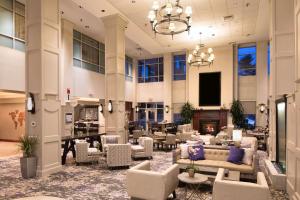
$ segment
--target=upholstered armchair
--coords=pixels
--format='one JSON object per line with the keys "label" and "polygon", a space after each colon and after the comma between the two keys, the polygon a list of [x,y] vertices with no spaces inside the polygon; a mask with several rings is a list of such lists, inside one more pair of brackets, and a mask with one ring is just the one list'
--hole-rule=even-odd
{"label": "upholstered armchair", "polygon": [[138,142],[138,140],[141,136],[142,138],[142,130],[133,130],[133,140],[136,145]]}
{"label": "upholstered armchair", "polygon": [[169,133],[166,137],[166,140],[162,142],[164,148],[172,148],[174,146],[175,149],[177,143],[176,142],[176,135],[170,134]]}
{"label": "upholstered armchair", "polygon": [[108,144],[107,147],[107,154],[106,152],[107,159],[107,163],[108,167],[113,167],[128,166],[128,168],[131,164],[131,145],[129,144]]}
{"label": "upholstered armchair", "polygon": [[263,173],[262,172],[258,172],[257,177],[257,183],[253,183],[245,182],[234,181],[224,180],[224,175],[225,171],[224,168],[219,168],[218,173],[215,180],[213,188],[213,200],[241,200],[239,199],[248,200],[269,200],[270,198],[270,193],[267,182]]}
{"label": "upholstered armchair", "polygon": [[89,148],[89,146],[90,144],[86,142],[78,142],[80,143],[76,143],[76,164],[83,163],[94,162],[98,162],[99,159],[101,155],[101,152],[95,148]]}
{"label": "upholstered armchair", "polygon": [[104,135],[102,136],[101,137],[101,142],[103,151],[106,151],[107,149],[107,145],[110,144],[121,144],[121,137],[118,135]]}
{"label": "upholstered armchair", "polygon": [[256,152],[258,147],[258,142],[256,137],[242,137],[241,143],[241,147],[244,148],[250,148]]}
{"label": "upholstered armchair", "polygon": [[133,145],[131,146],[132,152],[132,157],[135,158],[152,158],[153,150],[153,139],[149,137],[140,137],[138,140],[139,145]]}
{"label": "upholstered armchair", "polygon": [[155,172],[150,170],[150,161],[145,161],[131,168],[127,171],[126,180],[126,187],[128,195],[132,198],[144,199],[151,200],[166,200],[171,193],[173,193],[173,197],[175,197],[175,190],[178,186],[178,182],[179,166],[176,164],[173,165],[166,170],[162,172]]}

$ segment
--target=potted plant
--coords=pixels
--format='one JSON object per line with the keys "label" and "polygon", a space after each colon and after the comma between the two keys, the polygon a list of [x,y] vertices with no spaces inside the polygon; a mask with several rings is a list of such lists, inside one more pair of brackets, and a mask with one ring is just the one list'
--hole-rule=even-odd
{"label": "potted plant", "polygon": [[194,109],[193,105],[191,103],[187,102],[182,106],[181,110],[180,114],[181,114],[183,124],[187,124],[191,123],[192,117],[193,117]]}
{"label": "potted plant", "polygon": [[186,170],[189,175],[189,177],[193,178],[195,174],[195,173],[198,169],[199,168],[195,167],[194,163],[194,159],[193,161],[192,159],[190,165],[187,166]]}
{"label": "potted plant", "polygon": [[234,100],[232,103],[230,110],[230,112],[232,116],[232,120],[233,124],[235,127],[236,128],[243,128],[245,124],[244,111],[243,107],[240,101],[238,100]]}
{"label": "potted plant", "polygon": [[23,153],[23,157],[20,158],[21,172],[23,178],[32,178],[36,176],[37,166],[37,158],[33,155],[37,142],[37,137],[35,136],[21,136],[19,140],[19,146],[21,150]]}

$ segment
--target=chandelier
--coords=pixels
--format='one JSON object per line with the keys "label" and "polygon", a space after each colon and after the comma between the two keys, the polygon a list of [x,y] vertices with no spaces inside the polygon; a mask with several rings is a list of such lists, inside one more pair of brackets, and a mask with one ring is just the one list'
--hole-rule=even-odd
{"label": "chandelier", "polygon": [[188,58],[188,62],[190,66],[197,66],[199,67],[204,66],[208,66],[212,65],[215,58],[214,54],[213,53],[213,49],[208,47],[207,52],[201,50],[204,46],[205,45],[201,43],[201,34],[203,33],[200,33],[200,42],[195,48],[191,54],[189,54]]}
{"label": "chandelier", "polygon": [[183,6],[180,5],[180,0],[176,0],[175,3],[172,3],[171,0],[167,0],[166,4],[161,6],[161,8],[158,2],[159,1],[154,1],[152,7],[152,8],[149,12],[148,18],[149,18],[152,28],[152,29],[156,35],[157,32],[158,34],[167,35],[172,35],[172,39],[173,39],[173,35],[181,33],[186,31],[189,32],[191,25],[192,20],[191,18],[192,10],[191,6],[187,6],[185,9],[185,14],[183,14]]}

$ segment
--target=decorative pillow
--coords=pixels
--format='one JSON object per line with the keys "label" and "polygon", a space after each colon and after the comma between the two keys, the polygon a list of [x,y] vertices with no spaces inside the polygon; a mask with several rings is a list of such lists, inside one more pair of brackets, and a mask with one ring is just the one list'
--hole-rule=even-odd
{"label": "decorative pillow", "polygon": [[242,164],[242,160],[245,152],[244,149],[241,149],[237,147],[233,146],[231,146],[230,149],[229,156],[227,161],[235,164]]}
{"label": "decorative pillow", "polygon": [[251,141],[243,140],[241,142],[241,147],[244,148],[251,148],[252,146],[252,142]]}
{"label": "decorative pillow", "polygon": [[185,159],[189,158],[188,147],[188,145],[186,144],[180,144],[181,155],[181,159]]}
{"label": "decorative pillow", "polygon": [[242,161],[242,163],[248,165],[252,165],[253,159],[254,150],[247,148],[245,148],[244,151],[244,155]]}
{"label": "decorative pillow", "polygon": [[202,145],[198,145],[196,146],[190,146],[188,147],[189,159],[192,160],[196,161],[197,160],[205,160],[204,153],[204,149]]}
{"label": "decorative pillow", "polygon": [[106,144],[117,144],[118,142],[118,138],[115,136],[109,136],[107,137],[106,138]]}

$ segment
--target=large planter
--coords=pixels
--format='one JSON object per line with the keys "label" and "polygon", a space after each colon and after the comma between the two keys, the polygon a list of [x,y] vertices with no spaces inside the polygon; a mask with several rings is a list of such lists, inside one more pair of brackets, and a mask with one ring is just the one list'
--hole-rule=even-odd
{"label": "large planter", "polygon": [[22,177],[26,179],[35,177],[36,176],[37,166],[37,158],[35,157],[22,157],[21,159],[20,157],[20,161],[21,171]]}

